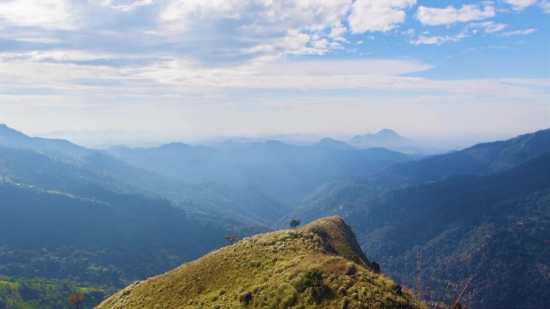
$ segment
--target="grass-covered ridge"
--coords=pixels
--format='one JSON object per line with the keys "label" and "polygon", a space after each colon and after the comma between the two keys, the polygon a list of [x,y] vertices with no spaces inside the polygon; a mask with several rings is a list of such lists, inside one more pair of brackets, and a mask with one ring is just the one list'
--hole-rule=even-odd
{"label": "grass-covered ridge", "polygon": [[[233,245],[212,252],[195,261],[183,265],[171,271],[145,281],[137,282],[118,292],[96,308],[98,309],[135,308],[168,308],[172,309],[183,308],[346,308],[424,308],[407,293],[398,296],[395,282],[370,270],[370,263],[360,248],[350,227],[339,217],[328,217],[309,224],[299,229],[278,231],[246,238]],[[247,304],[240,302],[242,295],[251,292],[252,300]]]}

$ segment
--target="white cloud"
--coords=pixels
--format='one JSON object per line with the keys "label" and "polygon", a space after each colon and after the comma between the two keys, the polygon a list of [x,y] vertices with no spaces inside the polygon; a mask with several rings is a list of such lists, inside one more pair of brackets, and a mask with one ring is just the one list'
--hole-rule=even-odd
{"label": "white cloud", "polygon": [[336,38],[340,37],[346,33],[347,32],[347,28],[340,25],[337,25],[332,27],[331,31],[328,36],[333,39]]}
{"label": "white cloud", "polygon": [[64,0],[17,0],[13,1],[0,1],[0,21],[5,25],[9,25],[19,27],[41,27],[47,29],[54,29],[73,30],[78,28],[71,12],[69,2]]}
{"label": "white cloud", "polygon": [[503,0],[504,2],[509,4],[512,5],[512,8],[517,11],[521,11],[528,7],[537,3],[537,0]]}
{"label": "white cloud", "polygon": [[323,39],[321,40],[312,42],[312,44],[315,48],[320,49],[325,49],[329,46],[329,42],[325,39]]}
{"label": "white cloud", "polygon": [[132,11],[140,7],[145,6],[149,6],[155,4],[156,0],[138,0],[133,2],[129,4],[125,4],[113,5],[110,0],[108,2],[109,6],[113,7],[115,9],[120,10],[125,12]]}
{"label": "white cloud", "polygon": [[377,0],[356,0],[352,6],[352,11],[349,17],[349,22],[350,28],[353,33],[363,33],[369,31],[373,32],[376,31],[386,32],[392,30],[405,21],[406,17],[405,10],[410,9],[416,2],[416,0],[387,0],[383,1]]}
{"label": "white cloud", "polygon": [[477,5],[464,5],[459,9],[455,8],[450,4],[447,8],[433,8],[421,6],[417,9],[416,17],[422,24],[434,26],[437,25],[448,25],[460,22],[465,22],[484,19],[496,16],[494,7],[490,5],[485,6],[482,11]]}
{"label": "white cloud", "polygon": [[344,35],[347,31],[347,28],[340,25],[335,25],[337,26],[333,26],[329,34],[328,33],[328,37],[335,41],[337,41],[345,43],[349,43],[349,42],[344,36]]}
{"label": "white cloud", "polygon": [[222,40],[228,43],[226,48],[250,54],[261,54],[273,56],[311,54],[322,54],[326,51],[319,37],[327,37],[326,48],[331,46],[327,39],[343,42],[348,42],[343,36],[347,30],[340,22],[347,17],[352,0],[312,0],[304,1],[282,0],[278,1],[266,0],[169,0],[161,10],[159,20],[162,31],[173,40],[182,40],[188,42],[196,42],[195,46],[202,46],[206,40],[206,46],[211,47],[210,42]]}
{"label": "white cloud", "polygon": [[172,30],[182,32],[194,30],[194,27],[203,27],[220,20],[233,20],[240,21],[238,27],[251,32],[256,31],[266,34],[291,30],[315,30],[320,31],[332,26],[339,26],[341,21],[348,12],[351,0],[342,0],[326,1],[320,0],[300,1],[284,0],[280,1],[264,0],[170,0],[164,8],[160,16],[160,21],[175,26]]}
{"label": "white cloud", "polygon": [[540,1],[534,0],[503,0],[504,2],[509,4],[511,5],[513,10],[518,11],[522,11],[528,7],[536,5],[542,9],[545,13],[550,14],[550,1],[548,0],[538,0]]}
{"label": "white cloud", "polygon": [[530,29],[520,30],[505,32],[502,35],[507,37],[517,35],[525,35],[533,33],[537,31],[537,29],[531,28]]}
{"label": "white cloud", "polygon": [[356,44],[361,45],[359,44],[363,44],[363,40],[359,40],[361,41],[357,41]]}
{"label": "white cloud", "polygon": [[498,23],[490,21],[490,22],[473,23],[468,26],[470,28],[482,28],[487,33],[493,33],[501,31],[507,27],[507,25],[506,24]]}
{"label": "white cloud", "polygon": [[429,45],[440,45],[449,42],[455,42],[460,41],[460,40],[469,36],[467,32],[468,31],[464,31],[454,36],[445,35],[447,36],[430,36],[426,33],[419,34],[417,38],[416,39],[412,39],[411,38],[410,43],[414,45],[420,45],[424,44]]}
{"label": "white cloud", "polygon": [[330,45],[331,48],[334,49],[344,49],[341,45],[340,43],[336,42],[331,42]]}
{"label": "white cloud", "polygon": [[[197,67],[192,61],[175,58],[165,58],[144,66],[120,69],[116,67],[81,65],[71,63],[55,62],[43,63],[41,59],[52,57],[59,59],[90,59],[94,54],[50,54],[42,55],[38,53],[30,60],[1,54],[2,72],[0,83],[7,88],[28,88],[49,89],[56,94],[83,97],[93,96],[124,97],[144,96],[149,98],[170,95],[214,94],[235,89],[269,89],[273,90],[292,89],[308,89],[312,90],[345,89],[382,90],[411,92],[436,91],[447,93],[517,97],[527,97],[536,95],[530,87],[538,85],[550,85],[550,80],[527,80],[523,79],[509,80],[438,80],[415,77],[401,76],[409,73],[426,71],[433,66],[422,62],[384,59],[367,60],[303,61],[280,60],[266,64],[256,63],[229,67],[211,68]],[[433,43],[437,44],[442,39],[436,39]]]}
{"label": "white cloud", "polygon": [[550,14],[550,1],[548,0],[542,0],[539,4],[540,7],[545,13]]}

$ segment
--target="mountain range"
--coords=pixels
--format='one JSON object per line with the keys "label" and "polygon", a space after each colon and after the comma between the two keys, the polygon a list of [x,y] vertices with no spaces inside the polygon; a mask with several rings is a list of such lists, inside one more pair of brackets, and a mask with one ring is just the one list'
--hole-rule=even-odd
{"label": "mountain range", "polygon": [[[414,287],[416,295],[435,307],[435,301],[453,302],[453,293],[445,293],[448,285],[461,287],[474,308],[541,308],[550,301],[546,286],[550,276],[548,231],[550,226],[550,128],[503,141],[479,144],[462,150],[416,160],[404,154],[381,148],[359,149],[350,144],[326,138],[313,145],[300,147],[275,141],[231,145],[225,149],[176,143],[150,148],[117,147],[102,151],[92,150],[64,141],[30,137],[4,126],[0,130],[0,293],[0,308],[69,308],[66,299],[71,292],[84,291],[90,301],[81,308],[90,308],[134,280],[144,280],[206,255],[167,274],[121,290],[116,297],[130,301],[137,290],[135,301],[145,302],[144,293],[158,304],[164,296],[168,304],[182,299],[174,289],[151,288],[156,280],[168,287],[178,275],[188,278],[187,265],[198,265],[193,271],[207,271],[203,260],[218,261],[223,250],[256,250],[258,242],[275,241],[263,255],[249,254],[244,266],[254,274],[272,274],[262,283],[249,279],[239,263],[228,263],[224,283],[241,281],[231,287],[220,287],[213,278],[193,282],[193,287],[203,287],[205,292],[185,299],[187,306],[221,305],[224,300],[233,302],[250,289],[259,306],[269,306],[272,294],[282,305],[285,294],[294,305],[312,306],[311,289],[326,286],[332,291],[350,276],[329,270],[331,243],[320,233],[318,241],[310,242],[311,225],[297,232],[296,240],[302,243],[304,261],[319,258],[318,286],[302,287],[290,282],[301,283],[316,263],[301,264],[286,247],[296,248],[294,240],[279,241],[294,232],[287,231],[248,238],[237,245],[206,254],[223,246],[225,236],[236,234],[240,238],[288,226],[288,222],[298,219],[305,223],[329,216],[341,216],[355,232],[358,242],[345,240],[356,256],[361,256],[359,245],[366,254],[364,267],[351,255],[345,258],[337,247],[335,258],[351,260],[362,277],[378,278],[372,274],[373,260],[401,286]],[[395,284],[382,276],[372,285],[350,290],[346,284],[345,298],[336,292],[325,304],[335,300],[354,305],[364,291],[370,296],[363,300],[381,303],[382,299],[371,291],[385,291],[383,286],[395,288]],[[309,251],[315,244],[323,246],[321,251]],[[340,259],[335,265],[350,263]]]}
{"label": "mountain range", "polygon": [[241,147],[231,147],[223,151],[203,146],[191,146],[180,143],[167,144],[160,147],[142,149],[138,148],[134,149],[118,147],[109,149],[106,153],[132,165],[166,175],[186,182],[202,182],[207,181],[229,183],[250,184],[274,194],[285,201],[292,202],[311,194],[320,186],[326,183],[347,180],[398,162],[403,162],[411,160],[407,155],[381,148],[359,149],[344,146],[336,148],[333,143],[326,139],[319,143],[311,146],[295,146],[276,141],[268,141],[264,143],[254,143]]}

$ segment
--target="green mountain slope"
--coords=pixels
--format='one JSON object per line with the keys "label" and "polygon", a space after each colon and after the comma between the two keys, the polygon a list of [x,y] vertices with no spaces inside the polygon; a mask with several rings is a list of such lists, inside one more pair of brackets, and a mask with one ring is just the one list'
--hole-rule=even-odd
{"label": "green mountain slope", "polygon": [[245,303],[250,308],[424,308],[407,293],[400,295],[396,292],[396,284],[389,279],[370,270],[370,263],[360,249],[349,226],[339,216],[322,219],[296,230],[287,230],[249,237],[233,245],[212,252],[197,260],[183,265],[162,275],[140,282],[136,282],[117,293],[97,307],[99,309],[138,308],[241,308]]}
{"label": "green mountain slope", "polygon": [[165,200],[148,198],[137,195],[124,195],[113,193],[99,187],[88,187],[89,195],[95,198],[86,198],[32,188],[25,188],[7,183],[0,183],[0,195],[2,199],[0,210],[0,274],[15,277],[38,277],[62,279],[74,279],[109,286],[122,287],[129,281],[156,275],[223,245],[223,236],[237,231],[202,223],[187,216],[183,210],[172,206]]}
{"label": "green mountain slope", "polygon": [[6,177],[17,183],[35,186],[40,188],[74,194],[81,196],[87,193],[79,188],[92,184],[106,188],[111,191],[122,193],[138,193],[153,197],[160,196],[175,202],[179,206],[202,218],[222,224],[245,226],[264,224],[271,224],[287,211],[287,207],[270,194],[257,188],[247,185],[230,185],[210,183],[192,184],[187,184],[160,174],[137,168],[114,158],[100,153],[94,153],[77,158],[50,153],[23,149],[7,148],[0,147],[0,177]]}
{"label": "green mountain slope", "polygon": [[550,301],[550,293],[545,287],[549,278],[550,235],[550,154],[546,154],[503,172],[487,176],[455,176],[436,183],[394,190],[373,189],[358,183],[348,184],[337,189],[312,204],[294,213],[293,217],[307,221],[316,216],[339,215],[345,218],[356,231],[362,248],[395,278],[404,279],[406,285],[412,285],[416,277],[417,254],[422,249],[424,282],[435,295],[442,295],[447,285],[474,276],[470,287],[477,290],[475,308],[539,308]]}

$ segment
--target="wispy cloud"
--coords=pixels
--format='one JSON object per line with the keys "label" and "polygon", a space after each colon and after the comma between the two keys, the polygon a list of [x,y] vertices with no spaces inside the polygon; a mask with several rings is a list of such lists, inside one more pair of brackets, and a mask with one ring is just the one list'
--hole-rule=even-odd
{"label": "wispy cloud", "polygon": [[458,9],[451,5],[444,8],[437,8],[421,6],[417,9],[416,18],[418,20],[423,24],[432,26],[441,25],[448,25],[460,22],[467,22],[476,20],[480,20],[496,16],[494,7],[490,5],[485,6],[482,11],[477,5],[464,5]]}
{"label": "wispy cloud", "polygon": [[410,41],[411,44],[416,45],[426,44],[429,45],[440,45],[449,42],[457,42],[464,38],[468,37],[469,35],[467,31],[463,31],[455,35],[449,36],[450,35],[443,36],[433,35],[429,35],[429,33],[423,33],[419,34],[417,38],[412,38]]}
{"label": "wispy cloud", "polygon": [[503,0],[504,2],[509,4],[511,5],[513,10],[518,11],[522,11],[529,7],[533,6],[537,6],[545,12],[545,13],[550,14],[550,1],[548,0]]}
{"label": "wispy cloud", "polygon": [[508,25],[506,24],[489,21],[490,22],[473,23],[468,26],[471,28],[480,28],[484,30],[484,32],[488,33],[492,33],[499,32],[505,29]]}
{"label": "wispy cloud", "polygon": [[392,30],[405,21],[406,17],[406,11],[416,4],[416,0],[393,0],[389,1],[371,0],[356,0],[352,6],[352,11],[349,17],[349,22],[352,32],[357,33],[361,33],[369,31],[373,32],[376,31],[386,32]]}
{"label": "wispy cloud", "polygon": [[528,7],[537,3],[537,0],[502,0],[506,3],[510,4],[514,10],[519,11],[521,11]]}
{"label": "wispy cloud", "polygon": [[517,35],[525,35],[533,33],[537,31],[537,29],[533,28],[529,28],[531,29],[519,30],[511,31],[502,33],[502,35],[507,37]]}

